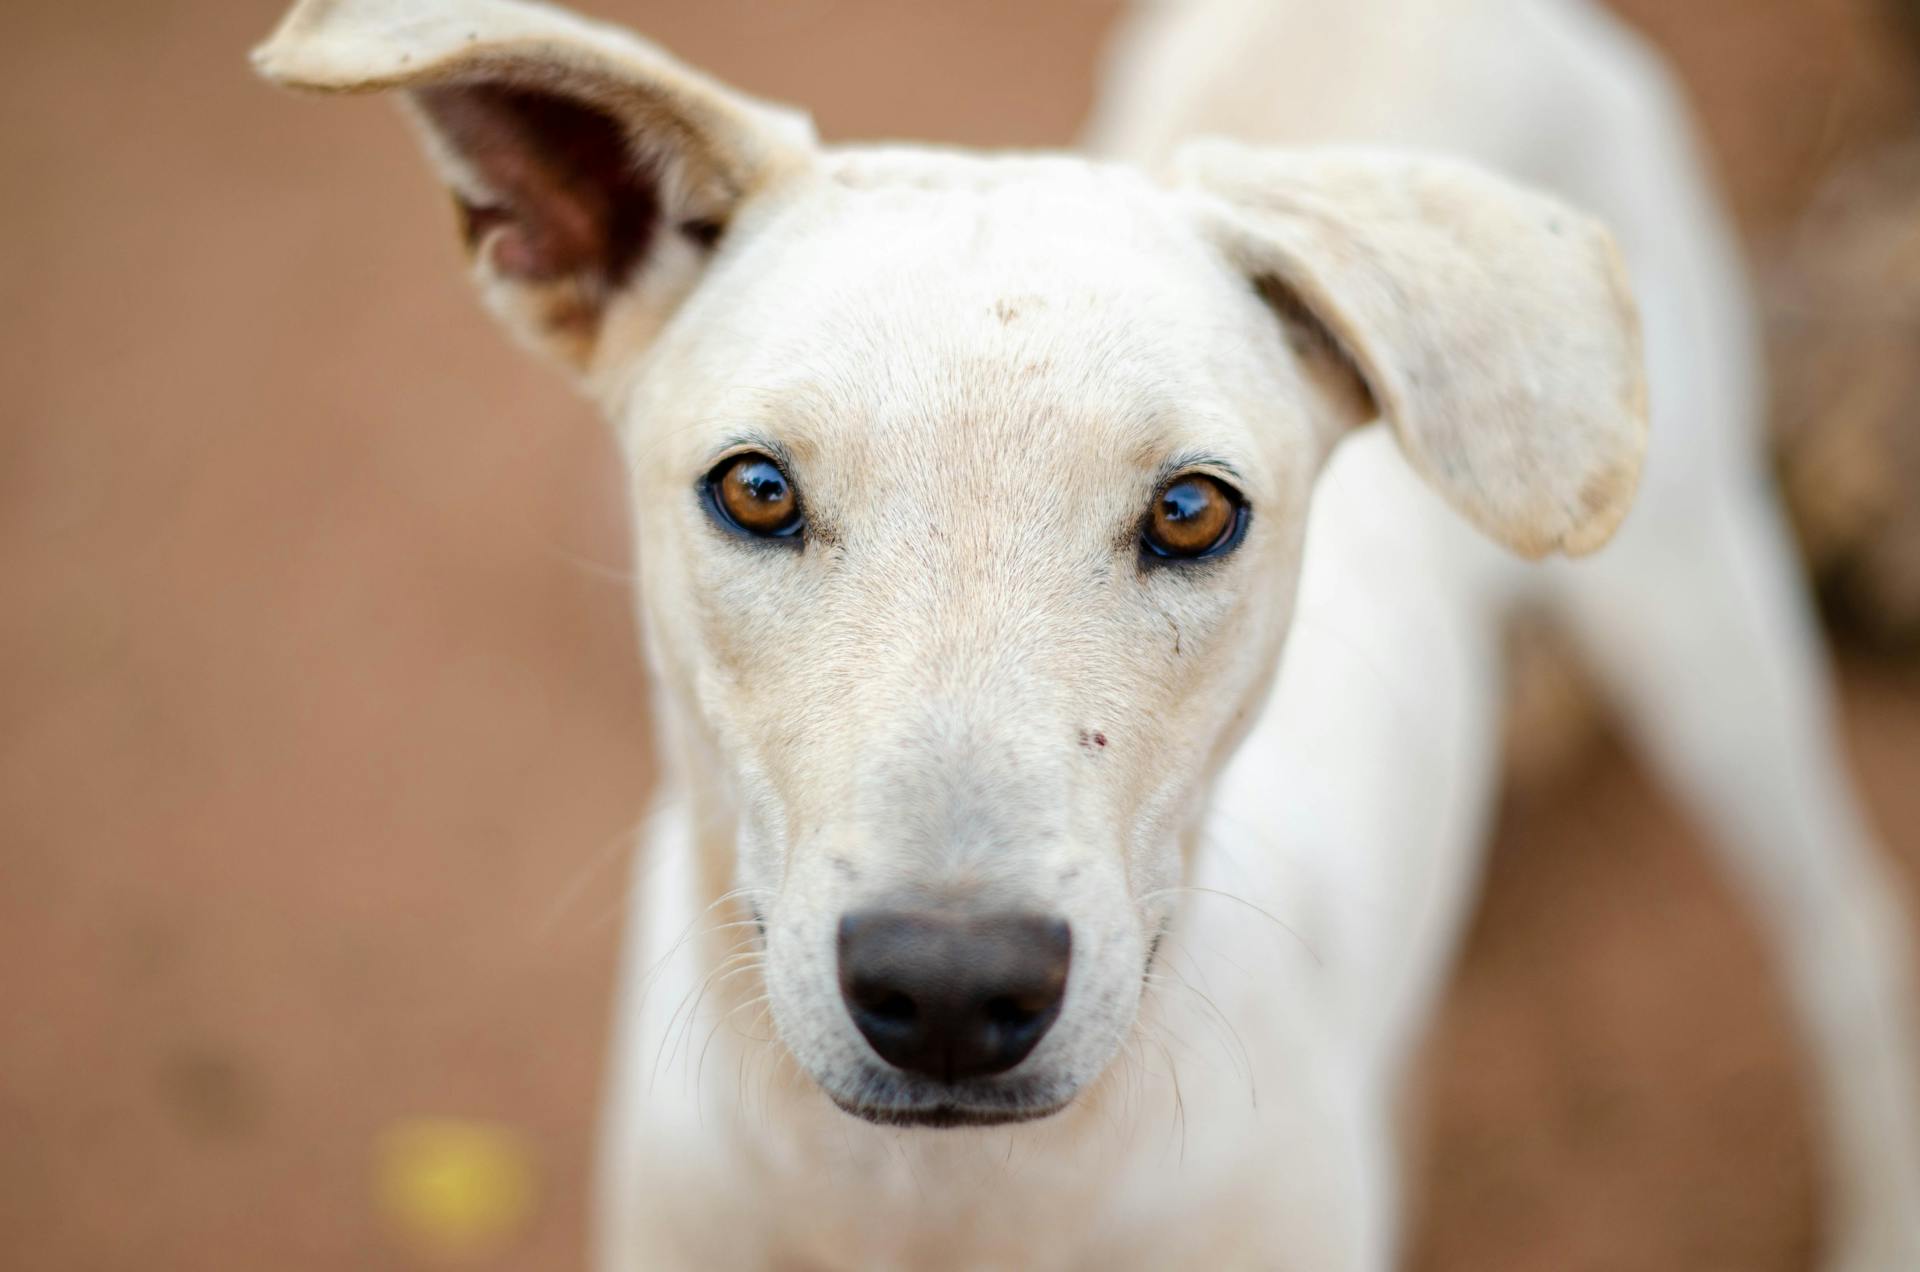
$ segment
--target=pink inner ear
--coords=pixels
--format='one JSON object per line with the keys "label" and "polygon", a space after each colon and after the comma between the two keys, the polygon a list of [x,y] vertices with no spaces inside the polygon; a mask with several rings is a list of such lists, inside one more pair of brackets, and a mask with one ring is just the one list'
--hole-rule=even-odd
{"label": "pink inner ear", "polygon": [[655,182],[639,163],[621,125],[610,116],[575,99],[553,93],[494,84],[431,87],[416,94],[424,113],[493,197],[480,204],[459,199],[467,245],[475,250],[490,240],[491,263],[503,275],[536,283],[574,277],[611,289],[625,282],[643,257],[655,233],[659,210]]}

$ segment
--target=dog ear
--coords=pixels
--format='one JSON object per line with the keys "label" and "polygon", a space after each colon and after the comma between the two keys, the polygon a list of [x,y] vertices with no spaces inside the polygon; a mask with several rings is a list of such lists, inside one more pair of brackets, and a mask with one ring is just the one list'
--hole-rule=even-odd
{"label": "dog ear", "polygon": [[253,59],[262,75],[285,86],[331,92],[399,91],[420,125],[426,150],[450,189],[482,297],[516,336],[579,372],[588,371],[616,308],[624,338],[647,340],[693,285],[743,202],[808,162],[815,144],[805,116],[754,101],[698,74],[631,34],[522,0],[300,0]]}
{"label": "dog ear", "polygon": [[1582,554],[1602,546],[1623,519],[1637,484],[1646,437],[1646,396],[1637,316],[1613,241],[1597,221],[1463,163],[1358,151],[1265,151],[1210,141],[1188,145],[1175,160],[1181,183],[1199,192],[1215,238],[1277,308],[1321,386],[1334,382],[1333,401],[1350,423],[1384,417],[1414,468],[1456,508],[1488,534],[1523,555]]}

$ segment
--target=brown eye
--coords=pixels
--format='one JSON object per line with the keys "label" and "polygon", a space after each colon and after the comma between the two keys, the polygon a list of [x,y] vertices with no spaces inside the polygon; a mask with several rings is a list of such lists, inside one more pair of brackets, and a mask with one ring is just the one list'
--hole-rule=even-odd
{"label": "brown eye", "polygon": [[709,474],[706,483],[711,505],[727,527],[756,537],[789,538],[797,534],[802,524],[797,496],[790,480],[776,462],[763,454],[747,453],[725,459]]}
{"label": "brown eye", "polygon": [[1236,545],[1246,519],[1244,504],[1237,493],[1220,481],[1202,474],[1192,474],[1175,479],[1156,494],[1143,534],[1144,547],[1152,554],[1161,558],[1194,559],[1223,552]]}

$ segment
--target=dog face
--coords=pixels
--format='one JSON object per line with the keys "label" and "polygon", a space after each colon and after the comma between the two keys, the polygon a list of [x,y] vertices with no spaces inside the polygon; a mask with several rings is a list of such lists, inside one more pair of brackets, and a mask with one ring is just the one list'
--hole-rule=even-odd
{"label": "dog face", "polygon": [[1216,146],[1193,151],[1173,184],[1073,159],[818,147],[803,120],[712,84],[629,36],[508,0],[308,0],[258,56],[267,75],[311,88],[401,88],[457,200],[482,292],[514,333],[572,370],[620,428],[630,460],[645,624],[675,748],[725,806],[740,885],[764,931],[766,989],[782,1042],[836,1103],[874,1120],[923,1125],[1018,1120],[1056,1110],[1103,1069],[1134,1026],[1143,974],[1170,909],[1209,783],[1259,706],[1284,637],[1313,476],[1342,432],[1379,414],[1415,464],[1462,512],[1523,553],[1597,547],[1625,512],[1644,430],[1635,330],[1605,235],[1570,211],[1455,165],[1364,155],[1282,156]]}
{"label": "dog face", "polygon": [[[1317,421],[1270,310],[1193,229],[1182,208],[1134,175],[1076,162],[853,153],[833,156],[735,243],[665,336],[620,415],[633,441],[646,608],[666,675],[730,783],[739,815],[739,874],[765,921],[769,994],[782,1039],[837,1100],[877,1116],[958,1118],[1051,1109],[1102,1068],[1130,1026],[1150,942],[1165,916],[1200,792],[1260,696],[1280,641],[1309,488],[1331,432]],[[1071,947],[1056,1021],[1018,1070],[965,1083],[880,1062],[844,1003],[842,922],[872,914],[1037,915],[1065,924]],[[1019,957],[992,938],[929,958]]]}

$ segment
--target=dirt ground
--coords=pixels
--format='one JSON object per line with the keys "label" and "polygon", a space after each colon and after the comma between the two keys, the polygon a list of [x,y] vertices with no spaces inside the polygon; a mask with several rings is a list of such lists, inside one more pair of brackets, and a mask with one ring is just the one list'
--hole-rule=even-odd
{"label": "dirt ground", "polygon": [[[473,1268],[564,1269],[580,1266],[585,1189],[627,831],[648,788],[646,699],[629,632],[620,488],[608,439],[547,372],[505,352],[463,288],[447,209],[385,105],[291,100],[253,83],[241,55],[272,23],[278,0],[14,0],[0,12],[0,153],[6,174],[0,271],[0,1079],[0,1267],[25,1270],[400,1269],[422,1266],[374,1202],[375,1147],[397,1122],[442,1115],[508,1127],[529,1145],[538,1191],[529,1223]],[[1805,1268],[1818,1214],[1796,1058],[1754,938],[1674,813],[1621,755],[1606,752],[1555,795],[1509,810],[1481,914],[1436,1039],[1414,1264],[1427,1272]],[[604,0],[596,6],[760,93],[809,103],[829,136],[890,134],[1009,145],[1064,141],[1082,109],[1111,0]],[[1670,47],[1693,80],[1746,225],[1764,240],[1835,157],[1910,115],[1913,94],[1859,0],[1635,0],[1625,7]],[[1846,732],[1880,826],[1909,863],[1920,857],[1920,674],[1856,664],[1845,673]]]}

